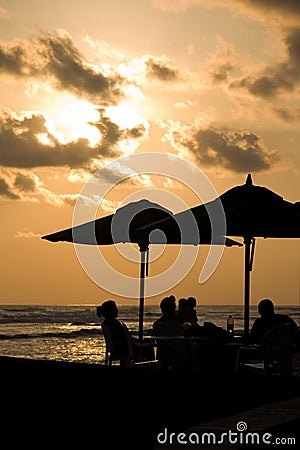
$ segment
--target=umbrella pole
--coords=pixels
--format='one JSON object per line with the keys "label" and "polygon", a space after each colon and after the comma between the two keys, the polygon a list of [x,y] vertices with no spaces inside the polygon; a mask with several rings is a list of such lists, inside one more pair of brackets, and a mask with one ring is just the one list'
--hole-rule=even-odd
{"label": "umbrella pole", "polygon": [[145,286],[146,262],[146,257],[148,250],[148,244],[147,247],[143,246],[140,245],[141,260],[140,267],[140,295],[139,316],[139,341],[142,342],[143,340],[143,331],[144,311],[144,298]]}
{"label": "umbrella pole", "polygon": [[249,317],[250,297],[250,268],[249,264],[250,258],[250,252],[251,240],[250,238],[246,238],[244,239],[245,247],[245,264],[244,287],[244,338],[247,339],[249,335]]}
{"label": "umbrella pole", "polygon": [[250,310],[250,273],[252,270],[253,261],[255,244],[255,239],[251,237],[244,237],[245,251],[245,273],[244,278],[245,276],[244,285],[244,337],[247,341],[249,334]]}

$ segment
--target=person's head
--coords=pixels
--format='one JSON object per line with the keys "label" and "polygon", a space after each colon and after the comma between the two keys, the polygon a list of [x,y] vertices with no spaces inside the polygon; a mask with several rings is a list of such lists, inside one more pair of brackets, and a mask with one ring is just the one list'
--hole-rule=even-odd
{"label": "person's head", "polygon": [[264,299],[260,301],[258,305],[258,311],[262,318],[266,318],[271,317],[274,315],[275,311],[273,302],[269,299]]}
{"label": "person's head", "polygon": [[118,309],[115,301],[113,300],[108,300],[104,302],[99,306],[98,306],[96,310],[97,316],[107,318],[116,318],[118,315]]}
{"label": "person's head", "polygon": [[183,310],[186,306],[187,299],[185,298],[180,298],[178,301],[178,308],[179,310]]}
{"label": "person's head", "polygon": [[193,307],[191,308],[196,308],[197,302],[195,297],[190,296],[190,297],[187,298],[186,302],[186,306]]}
{"label": "person's head", "polygon": [[160,303],[160,308],[162,313],[164,314],[171,315],[175,314],[176,306],[176,300],[174,296],[172,294],[171,296],[163,298]]}

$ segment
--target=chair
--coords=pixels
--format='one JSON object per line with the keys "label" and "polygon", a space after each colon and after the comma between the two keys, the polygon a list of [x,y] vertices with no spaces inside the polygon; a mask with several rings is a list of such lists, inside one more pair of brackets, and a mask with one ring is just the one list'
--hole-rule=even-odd
{"label": "chair", "polygon": [[115,340],[113,338],[109,324],[102,323],[101,326],[103,333],[105,341],[106,347],[105,361],[105,365],[110,366],[112,365],[114,361],[119,361],[120,365],[125,365],[129,366],[133,365],[135,360],[132,339],[131,335],[126,325],[121,321],[119,321],[123,327],[125,332],[127,348],[124,353],[120,352],[120,343],[123,347],[125,342],[118,342]]}
{"label": "chair", "polygon": [[264,337],[260,345],[241,346],[238,351],[237,356],[235,373],[237,373],[240,368],[257,369],[268,375],[278,375],[291,376],[293,373],[293,355],[300,341],[300,333],[297,327],[292,323],[287,323],[275,327],[268,331]]}
{"label": "chair", "polygon": [[189,366],[191,362],[190,359],[189,350],[183,334],[183,329],[180,323],[172,320],[165,320],[156,324],[153,328],[154,340],[156,341],[158,366],[160,368],[166,369],[177,368],[183,368]]}
{"label": "chair", "polygon": [[118,361],[120,365],[128,367],[137,366],[142,366],[144,365],[156,367],[157,361],[154,356],[154,352],[152,344],[135,342],[134,341],[128,328],[125,323],[120,320],[119,321],[124,330],[126,341],[117,341],[114,339],[109,325],[104,323],[101,324],[106,346],[105,365],[110,366],[116,361]]}

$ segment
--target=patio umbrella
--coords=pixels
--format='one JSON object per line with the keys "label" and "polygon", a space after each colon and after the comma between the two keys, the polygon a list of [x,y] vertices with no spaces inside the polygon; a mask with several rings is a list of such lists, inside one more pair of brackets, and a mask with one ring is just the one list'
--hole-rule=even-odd
{"label": "patio umbrella", "polygon": [[[285,200],[278,194],[265,187],[253,185],[251,174],[248,174],[246,181],[244,185],[236,186],[223,193],[220,197],[210,202],[196,206],[190,209],[174,215],[173,221],[184,216],[187,212],[192,213],[199,227],[209,228],[209,223],[210,213],[214,208],[217,201],[221,201],[225,212],[227,231],[225,236],[238,237],[242,237],[244,242],[245,249],[244,282],[244,333],[247,338],[249,331],[250,284],[250,272],[252,271],[255,243],[255,238],[259,237],[268,238],[300,238],[300,202],[292,203]],[[160,223],[156,224],[157,228],[167,230],[170,220],[167,218]]]}
{"label": "patio umbrella", "polygon": [[255,245],[255,238],[259,237],[266,238],[300,238],[300,202],[292,203],[283,199],[283,197],[265,187],[253,185],[251,174],[248,174],[246,181],[244,185],[234,187],[220,196],[225,212],[227,224],[227,236],[240,236],[244,238],[245,251],[244,276],[244,331],[247,338],[249,331],[250,284],[250,273],[252,270]]}
{"label": "patio umbrella", "polygon": [[[191,223],[192,214],[186,213],[183,218],[174,219],[173,213],[160,205],[144,199],[139,201],[130,203],[116,210],[114,214],[109,215],[66,229],[48,235],[42,236],[42,239],[53,242],[57,242],[62,241],[76,244],[91,245],[112,245],[120,243],[133,243],[138,244],[141,255],[140,268],[140,292],[139,315],[139,339],[142,340],[143,334],[144,296],[144,284],[147,273],[148,265],[148,253],[150,244],[188,244],[193,245],[208,244],[232,246],[240,244],[220,234],[216,231],[214,235],[211,232],[211,227],[204,226],[199,229],[196,223]],[[168,227],[164,230],[164,235],[152,233],[157,229],[161,229],[155,224],[167,223]]]}

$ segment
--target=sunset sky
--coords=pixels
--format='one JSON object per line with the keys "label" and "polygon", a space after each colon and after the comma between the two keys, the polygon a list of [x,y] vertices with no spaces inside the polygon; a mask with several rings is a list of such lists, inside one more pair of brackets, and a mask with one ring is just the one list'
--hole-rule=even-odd
{"label": "sunset sky", "polygon": [[[49,2],[34,0],[0,0],[0,141],[1,269],[0,300],[2,304],[95,304],[110,298],[129,304],[136,302],[127,292],[120,296],[106,290],[91,279],[81,265],[72,244],[46,242],[42,236],[71,226],[76,202],[83,187],[97,171],[124,157],[128,157],[128,167],[118,164],[109,165],[98,181],[113,188],[102,201],[98,216],[110,215],[121,205],[133,199],[149,198],[172,210],[172,205],[164,202],[164,191],[181,198],[189,208],[201,202],[173,177],[143,173],[128,178],[119,184],[114,181],[125,171],[131,171],[130,158],[145,152],[168,153],[190,163],[204,173],[219,195],[234,186],[243,184],[251,172],[254,184],[267,187],[291,202],[300,201],[300,2],[296,0],[109,0],[53,0]],[[263,297],[272,298],[277,305],[299,305],[300,240],[257,239],[251,283],[251,303],[255,305]],[[157,303],[165,294],[174,293],[177,297],[194,295],[200,304],[243,304],[244,247],[226,248],[215,273],[203,284],[197,283],[203,258],[209,249],[202,246],[198,262],[180,284],[158,294],[146,299],[146,303]],[[139,294],[139,263],[119,262],[112,248],[103,250],[110,264],[115,261],[115,270],[136,276],[136,298]],[[167,268],[170,254],[159,262],[151,264],[145,290],[159,267]],[[96,195],[86,201],[98,202]]]}

